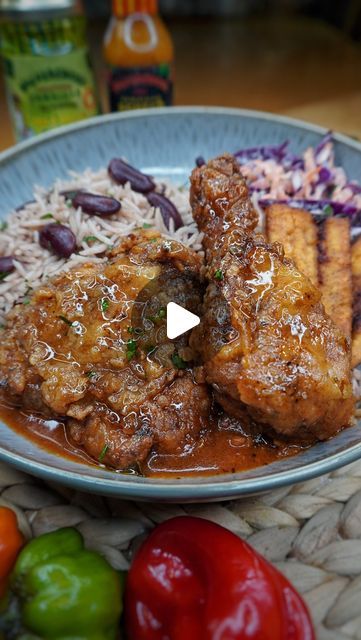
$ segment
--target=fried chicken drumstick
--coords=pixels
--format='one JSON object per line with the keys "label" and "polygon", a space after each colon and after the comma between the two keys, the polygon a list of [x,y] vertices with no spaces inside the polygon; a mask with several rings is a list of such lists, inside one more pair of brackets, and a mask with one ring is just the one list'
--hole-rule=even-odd
{"label": "fried chicken drumstick", "polygon": [[347,340],[326,314],[320,300],[320,293],[303,274],[297,271],[293,262],[285,257],[281,245],[267,243],[262,235],[255,233],[258,217],[250,200],[247,187],[234,156],[223,155],[194,170],[191,177],[191,203],[194,218],[204,235],[203,244],[205,252],[208,287],[205,296],[203,322],[193,331],[192,342],[204,364],[207,382],[213,386],[215,397],[227,412],[251,423],[256,422],[263,430],[289,437],[308,440],[328,438],[350,422],[353,409],[353,400],[350,376],[350,348]]}

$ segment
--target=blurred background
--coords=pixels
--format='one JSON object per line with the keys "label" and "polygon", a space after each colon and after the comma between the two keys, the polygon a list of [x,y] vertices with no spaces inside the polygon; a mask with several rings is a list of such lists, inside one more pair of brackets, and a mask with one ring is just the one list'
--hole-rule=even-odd
{"label": "blurred background", "polygon": [[[160,0],[159,9],[172,37],[175,52],[174,105],[218,105],[259,109],[303,118],[346,133],[352,136],[361,138],[361,0],[169,0]],[[87,20],[87,37],[102,110],[107,110],[104,62],[102,51],[102,42],[111,11],[111,3],[106,0],[85,0],[84,7]],[[14,143],[14,139],[5,98],[3,77],[0,79],[0,150]]]}

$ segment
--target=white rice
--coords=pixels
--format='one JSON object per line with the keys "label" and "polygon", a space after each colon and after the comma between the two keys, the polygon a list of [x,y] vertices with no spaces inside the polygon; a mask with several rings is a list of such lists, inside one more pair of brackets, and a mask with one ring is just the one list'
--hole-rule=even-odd
{"label": "white rice", "polygon": [[[185,225],[174,231],[174,225],[169,230],[165,227],[160,211],[149,205],[145,196],[132,190],[129,183],[123,186],[114,184],[105,168],[95,172],[88,170],[82,174],[70,173],[70,179],[66,181],[57,181],[50,192],[40,187],[35,187],[34,202],[25,205],[21,210],[12,212],[8,217],[6,230],[0,232],[0,255],[12,255],[15,259],[15,270],[0,283],[0,324],[4,325],[7,312],[18,302],[22,302],[30,291],[61,271],[67,270],[80,263],[89,262],[104,262],[102,254],[122,237],[145,224],[150,224],[164,234],[172,237],[193,248],[197,252],[201,251],[201,236],[193,220],[189,204],[189,193],[188,189],[163,182],[157,184],[157,190],[164,190],[164,194],[175,204]],[[121,208],[118,213],[106,218],[91,216],[82,212],[80,208],[74,209],[60,192],[81,189],[91,192],[114,197],[121,202]],[[53,222],[60,222],[70,227],[76,237],[79,250],[67,260],[58,257],[39,245],[39,231],[43,226]],[[97,240],[88,244],[85,238],[93,235]],[[52,218],[42,218],[50,213]]]}

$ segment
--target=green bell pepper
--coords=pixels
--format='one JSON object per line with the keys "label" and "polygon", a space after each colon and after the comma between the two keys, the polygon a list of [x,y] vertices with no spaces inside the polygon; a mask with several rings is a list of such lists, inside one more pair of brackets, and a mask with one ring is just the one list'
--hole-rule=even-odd
{"label": "green bell pepper", "polygon": [[[20,640],[116,640],[119,627],[119,621],[122,608],[122,589],[120,576],[98,553],[86,550],[80,533],[72,528],[65,528],[41,536],[29,542],[23,549],[19,555],[10,579],[10,610],[17,619],[18,631],[16,638]],[[10,631],[9,638],[14,637]]]}

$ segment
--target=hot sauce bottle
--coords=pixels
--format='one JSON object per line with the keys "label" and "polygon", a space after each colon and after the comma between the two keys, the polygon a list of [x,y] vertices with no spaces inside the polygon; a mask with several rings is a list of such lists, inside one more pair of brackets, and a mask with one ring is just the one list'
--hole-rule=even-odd
{"label": "hot sauce bottle", "polygon": [[107,81],[108,85],[109,107],[111,111],[121,111],[129,109],[164,106],[172,104],[173,84],[172,76],[173,46],[170,35],[164,23],[158,14],[158,0],[113,0],[112,7],[112,16],[105,34],[103,48],[104,56],[108,69]]}

